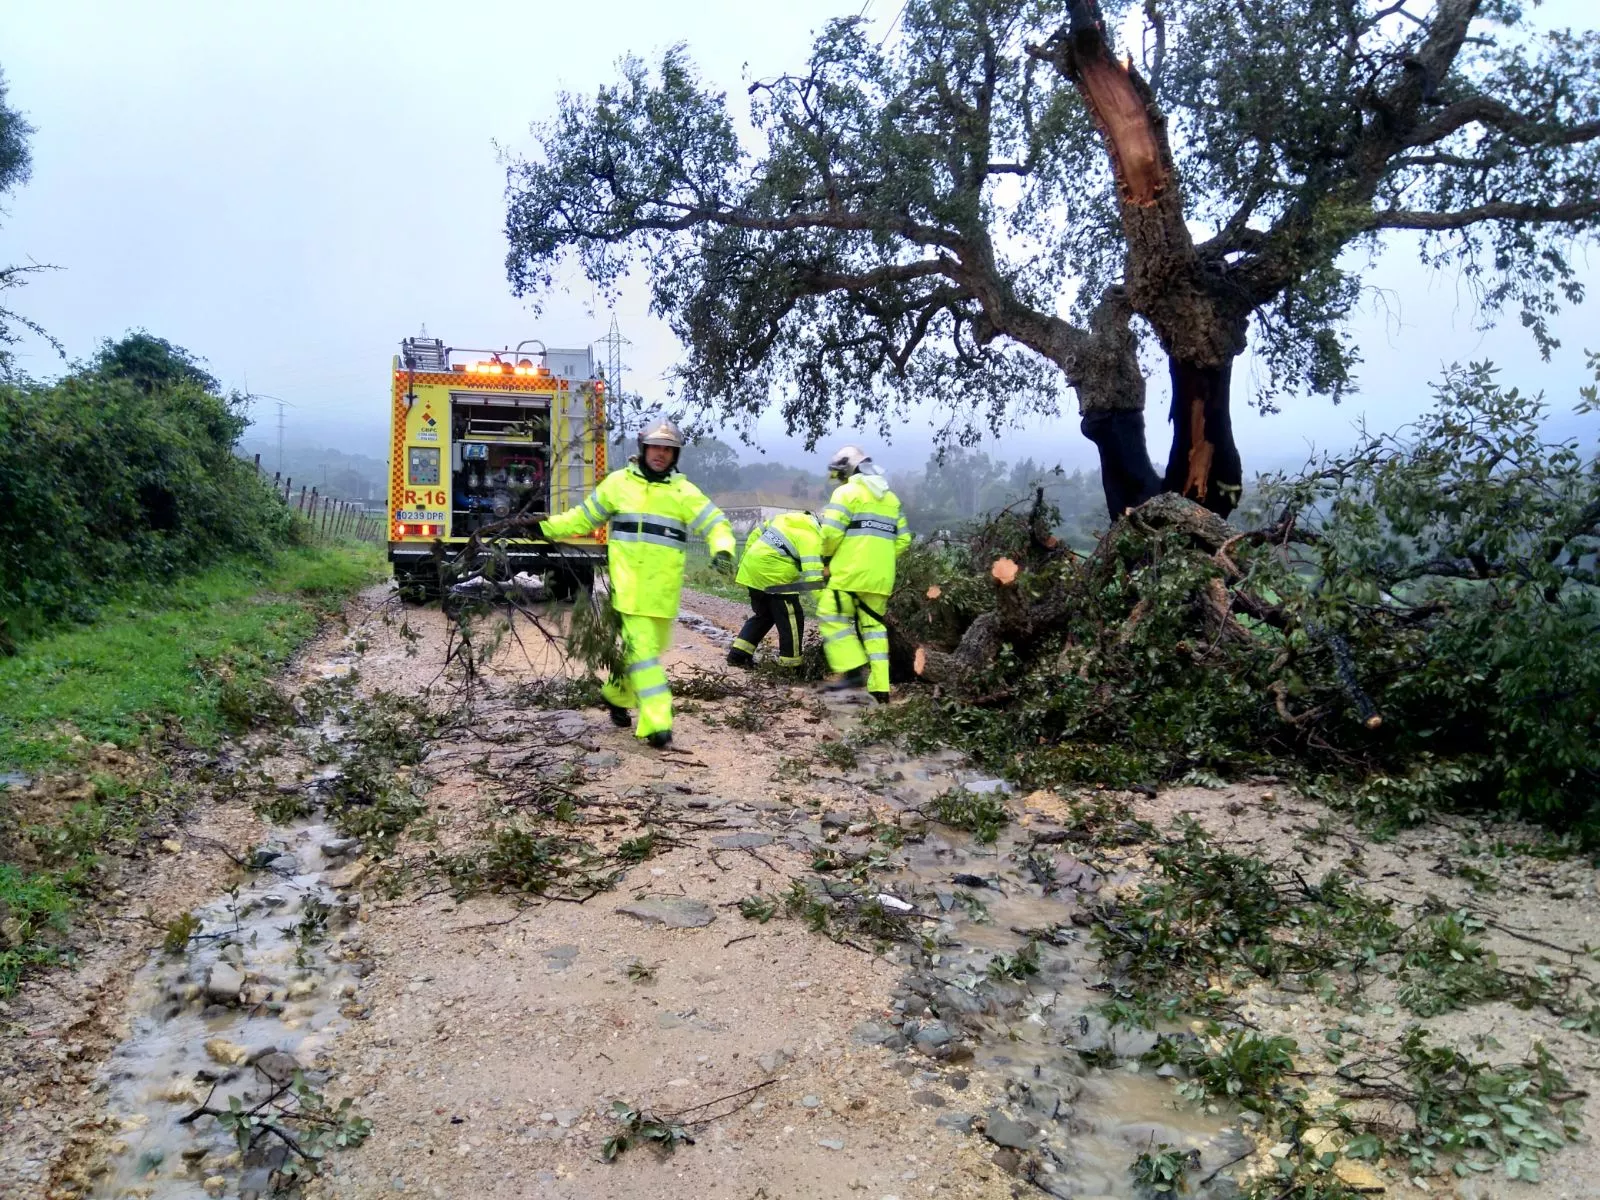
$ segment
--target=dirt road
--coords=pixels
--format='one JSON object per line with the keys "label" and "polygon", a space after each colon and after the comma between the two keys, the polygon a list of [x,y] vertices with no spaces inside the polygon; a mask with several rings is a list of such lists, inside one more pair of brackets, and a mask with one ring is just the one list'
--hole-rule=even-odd
{"label": "dirt road", "polygon": [[[297,1151],[279,1139],[242,1156],[210,1110],[280,1092],[298,1067],[330,1106],[347,1097],[372,1128],[357,1149],[333,1150],[306,1196],[853,1198],[1135,1195],[1129,1162],[1157,1144],[1193,1153],[1202,1196],[1237,1195],[1235,1178],[1271,1156],[1236,1114],[1183,1103],[1135,1057],[1154,1038],[1110,1029],[1096,1013],[1105,974],[1073,916],[1135,884],[1148,860],[1133,846],[1091,864],[1057,852],[1039,886],[1038,844],[1061,846],[1062,800],[1045,793],[1007,799],[1015,821],[994,846],[916,818],[930,797],[957,784],[1002,794],[948,753],[925,761],[843,743],[857,713],[775,680],[718,684],[732,607],[697,597],[666,663],[683,687],[673,753],[648,751],[596,709],[557,708],[542,682],[564,666],[531,625],[482,629],[468,722],[460,676],[444,673],[449,624],[437,611],[399,611],[377,590],[306,650],[282,685],[301,702],[299,730],[263,730],[210,767],[206,797],[111,908],[79,971],[34,982],[0,1013],[0,1195],[183,1197],[259,1194]],[[381,853],[306,817],[271,823],[244,801],[317,794],[351,776],[354,738],[318,699],[417,695],[427,688],[447,719],[396,785],[369,783],[375,794],[422,797],[392,849]],[[1163,820],[1187,811],[1228,839],[1313,860],[1351,852],[1345,826],[1311,844],[1303,831],[1326,813],[1255,787],[1128,797],[1128,814]],[[1597,941],[1595,872],[1574,862],[1542,865],[1540,881],[1506,877],[1500,924],[1562,947]],[[1396,892],[1470,902],[1467,878],[1432,870],[1459,835],[1435,826],[1368,853],[1375,882]],[[1589,1039],[1504,1004],[1447,1019],[1446,1034],[1469,1040],[1484,1017],[1518,1054],[1537,1035],[1562,1058],[1580,1088],[1598,1065]],[[1310,1043],[1342,1017],[1280,991],[1255,1016]],[[1597,1196],[1593,1143],[1553,1156],[1542,1196]],[[181,953],[159,955],[163,919],[193,910],[202,924]],[[1533,1195],[1526,1185],[1468,1179],[1459,1196]],[[508,880],[537,878],[546,896],[493,893]],[[1495,949],[1531,959],[1547,952],[1505,933]],[[840,885],[794,892],[795,880],[820,874]],[[1094,1067],[1096,1049],[1114,1050],[1119,1066]]]}

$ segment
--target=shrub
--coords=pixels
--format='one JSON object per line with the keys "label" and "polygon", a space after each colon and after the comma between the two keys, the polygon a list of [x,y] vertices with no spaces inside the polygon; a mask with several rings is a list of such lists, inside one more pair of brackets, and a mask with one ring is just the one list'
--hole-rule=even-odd
{"label": "shrub", "polygon": [[131,579],[163,579],[237,552],[263,552],[291,538],[290,514],[232,448],[247,424],[240,396],[222,396],[185,351],[138,333],[103,349],[100,358],[52,384],[26,382],[0,385],[0,610],[7,614],[12,639],[60,619],[87,619],[96,601]]}

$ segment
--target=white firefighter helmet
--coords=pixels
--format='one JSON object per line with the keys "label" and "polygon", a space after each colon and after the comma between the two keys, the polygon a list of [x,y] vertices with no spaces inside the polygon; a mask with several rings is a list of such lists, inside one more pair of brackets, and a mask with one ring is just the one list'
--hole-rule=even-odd
{"label": "white firefighter helmet", "polygon": [[869,461],[866,452],[858,446],[848,443],[837,450],[828,463],[828,472],[831,477],[845,481],[858,471],[863,463]]}
{"label": "white firefighter helmet", "polygon": [[637,442],[641,455],[646,446],[663,446],[681,450],[685,444],[682,433],[671,419],[659,418],[649,422],[642,428],[637,437]]}

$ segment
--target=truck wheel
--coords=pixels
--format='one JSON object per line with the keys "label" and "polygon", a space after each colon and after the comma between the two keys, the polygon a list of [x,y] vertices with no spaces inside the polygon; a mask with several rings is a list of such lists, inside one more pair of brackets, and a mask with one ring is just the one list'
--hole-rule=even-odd
{"label": "truck wheel", "polygon": [[578,582],[569,568],[558,566],[550,569],[546,576],[546,587],[552,598],[559,603],[568,604],[573,602],[576,597],[578,589]]}
{"label": "truck wheel", "polygon": [[395,577],[402,602],[409,605],[420,605],[440,597],[437,573],[431,563],[426,567],[419,569],[403,569],[397,566],[395,570]]}

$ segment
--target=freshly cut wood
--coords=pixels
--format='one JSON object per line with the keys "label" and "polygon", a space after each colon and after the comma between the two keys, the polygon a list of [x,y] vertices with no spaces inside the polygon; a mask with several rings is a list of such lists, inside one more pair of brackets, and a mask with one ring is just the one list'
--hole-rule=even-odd
{"label": "freshly cut wood", "polygon": [[[965,630],[953,651],[927,645],[919,649],[917,663],[918,676],[930,682],[960,685],[977,677],[991,666],[1003,645],[1012,645],[1025,655],[1039,639],[1062,627],[1074,602],[1072,588],[1057,588],[1031,599],[1024,589],[1013,586],[1021,570],[1011,558],[999,558],[990,569],[998,585],[995,610],[979,614]],[[1239,531],[1202,506],[1174,495],[1163,495],[1134,510],[1124,519],[1133,531],[1149,537],[1163,531],[1186,536],[1211,553]],[[1097,555],[1086,561],[1085,571],[1108,572],[1108,561]],[[1137,604],[1129,619],[1133,628],[1150,607],[1147,603],[1141,612]]]}
{"label": "freshly cut wood", "polygon": [[914,656],[913,665],[915,673],[920,677],[923,673],[927,662],[926,648],[919,646],[916,650]]}
{"label": "freshly cut wood", "polygon": [[942,595],[942,589],[937,585],[931,585],[926,592],[926,598],[931,601],[936,600]]}

